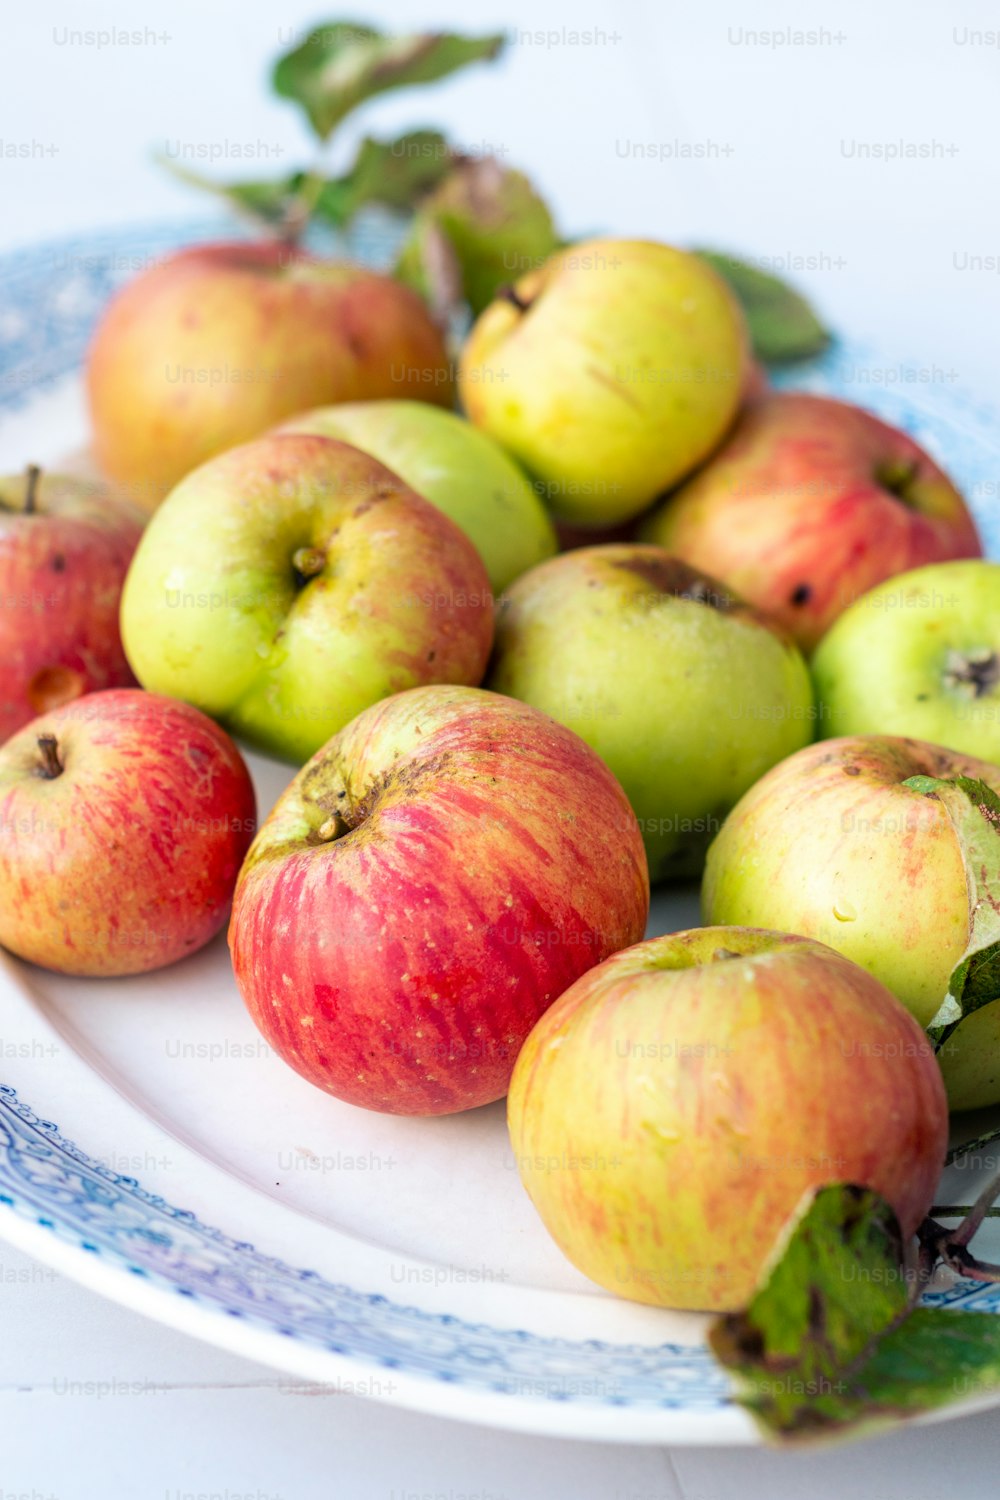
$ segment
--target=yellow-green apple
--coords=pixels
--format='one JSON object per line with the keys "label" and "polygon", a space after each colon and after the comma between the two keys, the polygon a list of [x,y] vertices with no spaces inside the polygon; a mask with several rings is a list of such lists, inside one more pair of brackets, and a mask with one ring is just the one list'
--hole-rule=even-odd
{"label": "yellow-green apple", "polygon": [[74,975],[110,976],[145,972],[171,963],[204,946],[225,924],[238,871],[255,831],[255,797],[249,774],[235,745],[215,723],[188,705],[134,689],[116,689],[84,696],[36,719],[0,747],[0,943],[16,955],[47,968]]}
{"label": "yellow-green apple", "polygon": [[[971,1012],[942,1044],[937,1054],[950,1106],[953,1111],[984,1108],[1000,1103],[1000,1002],[995,1001]],[[969,1131],[969,1137],[977,1132]]]}
{"label": "yellow-green apple", "polygon": [[841,735],[887,733],[925,739],[1000,765],[1000,565],[980,559],[933,564],[899,575],[865,594],[839,618],[821,642],[812,660],[814,679],[822,706],[821,723]]}
{"label": "yellow-green apple", "polygon": [[515,578],[556,551],[555,531],[543,504],[517,464],[483,432],[455,414],[419,401],[385,401],[348,403],[307,412],[282,425],[281,431],[311,432],[347,442],[371,455],[455,522],[474,543],[486,567],[494,593],[499,594]]}
{"label": "yellow-green apple", "polygon": [[188,248],[139,275],[116,295],[99,324],[89,353],[87,380],[96,455],[102,468],[150,510],[184,474],[222,450],[251,439],[291,414],[322,403],[412,395],[449,406],[454,386],[442,336],[419,297],[393,280],[345,262],[324,261],[279,243],[223,243]]}
{"label": "yellow-green apple", "polygon": [[786,934],[732,927],[710,927],[653,939],[616,955],[583,976],[542,1016],[519,1055],[511,1084],[508,1113],[513,1152],[523,1181],[547,1229],[571,1261],[587,1276],[622,1297],[658,1306],[722,1311],[746,1306],[782,1230],[809,1190],[837,1183],[856,1183],[881,1193],[895,1209],[905,1235],[912,1235],[931,1206],[947,1143],[947,1106],[933,1047],[914,1020],[883,985],[824,945]]}
{"label": "yellow-green apple", "polygon": [[655,242],[607,239],[571,246],[521,278],[482,313],[472,330],[460,363],[460,385],[468,415],[512,452],[542,484],[556,514],[567,521],[598,527],[634,517],[710,455],[736,415],[746,380],[749,355],[743,316],[725,283],[699,257]]}
{"label": "yellow-green apple", "polygon": [[119,600],[125,573],[142,531],[143,515],[99,486],[74,477],[40,472],[34,465],[23,475],[0,478],[0,743],[40,713],[90,691],[135,684],[123,651],[119,630]]}
{"label": "yellow-green apple", "polygon": [[943,747],[905,738],[868,736],[833,739],[809,746],[772,769],[739,802],[708,851],[702,901],[705,922],[777,928],[821,940],[869,970],[895,993],[923,1026],[931,1023],[948,993],[951,976],[971,941],[974,900],[962,842],[942,799],[908,784],[915,777],[980,779],[1000,794],[1000,768]]}
{"label": "yellow-green apple", "polygon": [[814,730],[813,696],[808,670],[797,647],[721,585],[655,546],[623,543],[570,551],[531,570],[511,587],[498,609],[495,651],[488,685],[545,711],[574,730],[600,754],[623,785],[642,827],[652,880],[700,872],[708,843],[735,802],[770,766],[811,741]]}
{"label": "yellow-green apple", "polygon": [[122,602],[122,634],[130,664],[144,687],[185,699],[224,722],[234,732],[279,756],[301,763],[362,709],[392,693],[427,682],[478,684],[486,668],[493,635],[493,603],[488,578],[474,546],[455,524],[370,456],[332,439],[306,434],[272,435],[220,455],[184,479],[149,523],[127,577]]}
{"label": "yellow-green apple", "polygon": [[650,892],[641,836],[624,794],[605,765],[577,736],[529,706],[477,689],[434,685],[403,693],[368,709],[337,735],[300,771],[260,830],[239,879],[229,932],[235,975],[250,1014],[271,1046],[311,1083],[351,1103],[391,1114],[437,1115],[479,1106],[504,1095],[518,1050],[540,1014],[584,971],[644,933]]}
{"label": "yellow-green apple", "polygon": [[945,472],[908,436],[854,405],[803,393],[773,393],[751,403],[723,447],[643,524],[642,536],[713,572],[784,625],[809,652],[835,620],[860,595],[891,576],[926,563],[981,555],[976,526],[961,496]]}

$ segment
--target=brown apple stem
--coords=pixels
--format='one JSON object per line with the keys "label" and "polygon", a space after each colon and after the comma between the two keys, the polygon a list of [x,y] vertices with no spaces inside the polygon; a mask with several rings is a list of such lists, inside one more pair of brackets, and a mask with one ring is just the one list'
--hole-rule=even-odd
{"label": "brown apple stem", "polygon": [[325,554],[317,548],[309,547],[301,547],[293,554],[292,561],[293,567],[300,578],[304,581],[316,576],[321,573],[326,563]]}
{"label": "brown apple stem", "polygon": [[52,734],[42,734],[37,737],[37,742],[41,758],[39,773],[44,779],[54,780],[63,773],[63,767],[58,754],[58,742],[56,736]]}
{"label": "brown apple stem", "polygon": [[40,466],[32,464],[26,468],[25,485],[25,496],[23,509],[25,514],[33,514],[36,510],[36,504],[37,490],[42,471]]}
{"label": "brown apple stem", "polygon": [[966,1217],[951,1237],[951,1243],[961,1246],[968,1245],[1000,1194],[1000,1174],[996,1174],[986,1185],[973,1204]]}
{"label": "brown apple stem", "polygon": [[965,1215],[955,1230],[947,1230],[933,1217],[926,1217],[917,1231],[919,1247],[918,1265],[921,1282],[926,1284],[940,1261],[961,1277],[985,1283],[1000,1283],[1000,1265],[980,1260],[972,1254],[968,1247],[970,1242],[987,1217],[1000,1217],[1000,1211],[993,1206],[1000,1193],[1000,1173],[991,1179],[970,1208],[944,1205],[933,1209],[932,1214],[947,1218]]}
{"label": "brown apple stem", "polygon": [[945,1160],[945,1166],[949,1166],[961,1158],[982,1148],[1000,1139],[1000,1128],[994,1128],[970,1141],[956,1147],[947,1153]]}
{"label": "brown apple stem", "polygon": [[350,831],[351,826],[340,812],[333,812],[320,826],[317,831],[317,838],[322,842],[332,842],[343,836]]}
{"label": "brown apple stem", "polygon": [[496,297],[506,301],[516,308],[519,312],[527,312],[532,305],[532,301],[526,301],[521,298],[512,284],[506,283],[497,288]]}
{"label": "brown apple stem", "polygon": [[[931,1210],[931,1216],[938,1219],[964,1219],[971,1211],[971,1207],[967,1205],[934,1205]],[[987,1209],[984,1216],[988,1218],[1000,1217],[1000,1208],[992,1207]]]}
{"label": "brown apple stem", "polygon": [[920,1247],[919,1262],[922,1281],[926,1284],[940,1261],[958,1275],[964,1278],[986,1283],[1000,1283],[1000,1266],[977,1259],[957,1237],[944,1228],[932,1218],[925,1218],[917,1232]]}

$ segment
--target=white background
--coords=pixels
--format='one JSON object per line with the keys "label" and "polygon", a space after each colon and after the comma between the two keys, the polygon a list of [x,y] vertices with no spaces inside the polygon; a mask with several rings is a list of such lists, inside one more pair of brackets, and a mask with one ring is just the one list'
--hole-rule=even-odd
{"label": "white background", "polygon": [[[9,0],[0,35],[0,250],[85,228],[203,213],[205,206],[151,164],[154,150],[261,144],[260,159],[205,167],[224,177],[278,173],[310,159],[309,139],[293,108],[265,95],[268,61],[311,23],[346,15],[399,30],[429,25],[526,31],[498,67],[470,71],[418,104],[411,94],[373,104],[347,132],[334,157],[346,156],[356,133],[439,123],[469,150],[491,149],[530,169],[550,197],[566,234],[609,229],[810,262],[796,273],[830,323],[921,363],[928,377],[999,397],[1000,273],[968,268],[974,256],[1000,263],[997,151],[1000,10],[971,0],[842,0],[836,4],[688,3],[425,0],[329,9],[263,0],[153,0],[134,5]],[[973,1500],[996,1492],[1000,1423],[995,1416],[911,1432],[821,1457],[600,1448],[464,1429],[342,1397],[285,1389],[274,1375],[161,1330],[64,1282],[0,1245],[0,1498],[179,1497],[199,1493],[270,1500],[339,1496],[369,1500],[534,1500],[717,1500],[850,1495],[927,1500],[949,1488]],[[114,27],[146,33],[141,46],[101,46],[64,35]],[[918,159],[862,159],[875,146],[926,150]],[[765,46],[760,33],[813,32],[812,40]],[[88,1393],[87,1381],[137,1387],[112,1397]],[[10,145],[29,147],[29,158],[10,160]],[[992,32],[994,45],[975,44],[975,31]]]}

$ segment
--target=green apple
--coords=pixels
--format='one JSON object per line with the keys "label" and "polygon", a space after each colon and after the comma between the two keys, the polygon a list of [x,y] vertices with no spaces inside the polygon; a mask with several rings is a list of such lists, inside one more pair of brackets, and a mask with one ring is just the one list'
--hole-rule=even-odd
{"label": "green apple", "polygon": [[1000,1103],[1000,1002],[993,1002],[973,1012],[942,1045],[938,1057],[951,1110],[957,1111],[982,1108]]}
{"label": "green apple", "polygon": [[460,386],[468,415],[512,452],[543,485],[559,518],[599,528],[638,514],[711,454],[737,414],[746,380],[749,352],[743,316],[725,283],[698,257],[655,242],[607,239],[570,246],[519,280],[484,311],[474,326],[461,358]]}
{"label": "green apple", "polygon": [[534,705],[574,730],[602,756],[621,782],[640,821],[653,880],[699,872],[707,844],[736,800],[771,766],[813,739],[814,715],[810,678],[799,649],[721,586],[653,545],[613,544],[569,551],[519,578],[500,605],[490,688]]}
{"label": "green apple", "polygon": [[905,1234],[911,1235],[931,1207],[947,1144],[947,1108],[932,1044],[885,987],[827,947],[794,936],[735,928],[707,928],[656,938],[620,952],[582,975],[539,1019],[517,1057],[507,1103],[514,1160],[542,1220],[565,1253],[582,1272],[618,1295],[651,1305],[721,1311],[745,1306],[785,1225],[809,1190],[839,1182],[859,1183],[881,1192],[897,1211]]}
{"label": "green apple", "polygon": [[1000,765],[1000,565],[982,559],[935,563],[897,576],[866,593],[835,622],[813,657],[815,682],[822,705],[821,722],[832,734],[903,734],[940,744]]}
{"label": "green apple", "polygon": [[[798,932],[834,947],[886,984],[924,1027],[932,1022],[948,992],[952,976],[970,944],[974,909],[965,847],[942,799],[908,784],[914,777],[979,779],[1000,794],[1000,767],[936,745],[902,738],[867,736],[825,740],[803,749],[771,770],[740,800],[708,852],[703,890],[704,920]],[[961,1037],[966,1021],[953,1035]]]}
{"label": "green apple", "polygon": [[226,452],[184,478],[154,515],[135,554],[123,591],[121,624],[126,654],[143,687],[187,700],[253,743],[293,761],[304,761],[365,707],[402,689],[437,682],[477,685],[487,665],[493,630],[490,584],[476,550],[457,526],[368,455],[332,439],[306,434],[273,435]]}
{"label": "green apple", "polygon": [[405,483],[452,519],[474,543],[486,566],[494,592],[499,595],[514,578],[556,552],[555,530],[539,497],[515,462],[488,436],[457,415],[420,401],[385,401],[350,403],[309,411],[282,425],[280,431],[311,432],[342,440],[366,452],[398,474]]}

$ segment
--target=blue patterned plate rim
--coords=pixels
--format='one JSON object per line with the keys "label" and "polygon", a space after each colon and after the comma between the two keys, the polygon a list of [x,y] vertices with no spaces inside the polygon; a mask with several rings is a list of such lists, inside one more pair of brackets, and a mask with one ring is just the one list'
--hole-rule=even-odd
{"label": "blue patterned plate rim", "polygon": [[[0,1227],[8,1238],[106,1294],[226,1347],[345,1390],[423,1409],[525,1430],[628,1441],[752,1441],[753,1429],[732,1403],[728,1381],[702,1345],[621,1343],[551,1337],[432,1312],[352,1288],[258,1251],[89,1156],[6,1085],[0,1085]],[[239,234],[229,222],[214,218],[111,229],[47,242],[0,255],[0,419],[8,419],[41,391],[78,372],[95,319],[114,289],[152,259],[186,243]],[[948,466],[971,500],[991,555],[1000,555],[997,418],[994,410],[953,384],[950,372],[905,361],[889,364],[862,341],[840,341],[820,359],[782,373],[775,383],[854,399],[912,433]],[[390,264],[400,225],[386,216],[371,215],[338,248],[376,267]],[[1000,1312],[1000,1294],[961,1283],[927,1300]]]}

